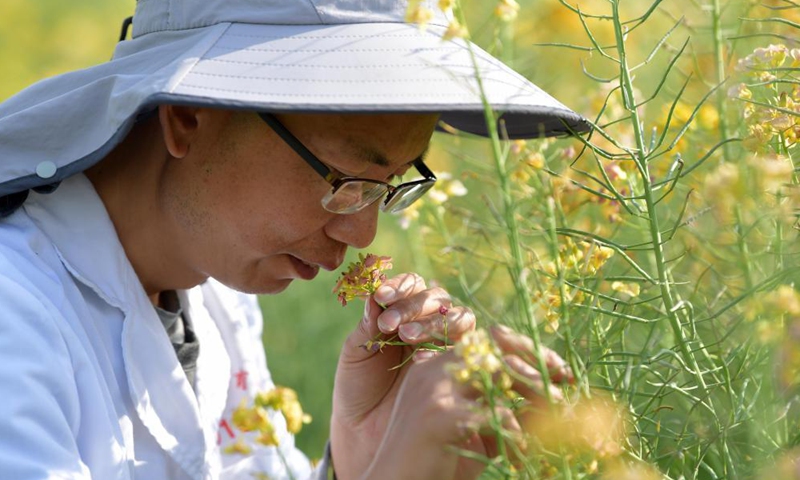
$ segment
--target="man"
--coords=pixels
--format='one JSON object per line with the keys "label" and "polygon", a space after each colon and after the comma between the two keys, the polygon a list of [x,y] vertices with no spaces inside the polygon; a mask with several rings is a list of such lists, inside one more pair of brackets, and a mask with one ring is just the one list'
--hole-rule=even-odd
{"label": "man", "polygon": [[[297,450],[280,414],[270,417],[278,431],[279,447],[257,447],[249,456],[221,455],[221,448],[248,436],[229,427],[234,408],[273,386],[260,347],[261,317],[251,293],[279,293],[294,279],[312,279],[320,268],[337,269],[348,246],[364,248],[374,240],[378,210],[398,210],[418,199],[436,179],[423,160],[430,137],[441,121],[466,132],[485,133],[482,103],[473,72],[480,70],[489,102],[504,113],[504,127],[512,139],[586,129],[582,119],[479,49],[474,66],[467,44],[440,41],[447,18],[439,14],[425,32],[402,22],[406,6],[384,1],[365,6],[347,1],[140,0],[133,22],[133,40],[121,42],[111,62],[39,83],[0,106],[0,280],[0,386],[0,478],[249,478],[261,472],[274,479],[323,475],[331,462],[338,478],[474,478],[481,466],[459,458],[444,447],[453,444],[491,455],[491,442],[466,427],[486,424],[485,414],[475,410],[471,388],[454,383],[445,370],[448,354],[390,371],[410,349],[373,352],[358,347],[379,334],[395,334],[413,345],[447,333],[453,341],[475,327],[470,309],[452,305],[446,292],[409,273],[393,277],[367,302],[364,317],[343,348],[334,395],[330,457],[315,473]],[[505,330],[494,330],[497,341],[513,358],[525,358],[526,342]],[[539,373],[520,360],[515,368],[536,383]],[[550,355],[555,378],[566,377],[560,358]],[[397,178],[407,173],[422,180],[398,185]],[[249,372],[244,386],[233,373]]]}

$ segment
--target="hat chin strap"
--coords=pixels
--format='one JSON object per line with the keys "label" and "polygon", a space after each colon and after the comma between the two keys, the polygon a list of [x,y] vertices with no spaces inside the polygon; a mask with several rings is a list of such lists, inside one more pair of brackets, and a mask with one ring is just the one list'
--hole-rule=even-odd
{"label": "hat chin strap", "polygon": [[119,42],[125,41],[128,35],[128,31],[131,26],[133,22],[133,18],[134,17],[130,16],[123,20],[120,33]]}

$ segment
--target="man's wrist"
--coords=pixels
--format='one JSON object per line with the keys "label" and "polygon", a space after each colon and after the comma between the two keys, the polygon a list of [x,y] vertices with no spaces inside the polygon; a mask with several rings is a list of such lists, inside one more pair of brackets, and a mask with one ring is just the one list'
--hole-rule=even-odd
{"label": "man's wrist", "polygon": [[380,441],[372,441],[357,429],[345,426],[334,417],[331,420],[330,449],[330,459],[331,469],[335,463],[336,479],[341,480],[353,480],[361,478],[369,468]]}

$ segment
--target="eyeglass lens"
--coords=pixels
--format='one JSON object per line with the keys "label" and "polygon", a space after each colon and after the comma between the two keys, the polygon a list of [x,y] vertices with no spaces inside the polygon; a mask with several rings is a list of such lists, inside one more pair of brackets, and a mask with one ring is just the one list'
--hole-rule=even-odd
{"label": "eyeglass lens", "polygon": [[389,200],[389,201],[383,208],[384,211],[394,213],[403,210],[420,198],[433,186],[434,182],[424,182],[422,183],[401,185],[395,190],[393,195]]}
{"label": "eyeglass lens", "polygon": [[[342,214],[348,214],[357,212],[370,205],[387,193],[389,188],[385,185],[368,182],[353,181],[345,183],[337,191],[328,193],[322,200],[323,206],[329,211]],[[392,213],[403,210],[427,192],[432,186],[434,182],[421,182],[423,183],[407,184],[401,185],[395,190],[388,203],[381,208],[385,211]]]}
{"label": "eyeglass lens", "polygon": [[385,194],[388,190],[386,185],[367,182],[354,181],[356,182],[347,182],[334,192],[328,193],[322,200],[323,207],[334,213],[347,214],[354,213],[373,203]]}

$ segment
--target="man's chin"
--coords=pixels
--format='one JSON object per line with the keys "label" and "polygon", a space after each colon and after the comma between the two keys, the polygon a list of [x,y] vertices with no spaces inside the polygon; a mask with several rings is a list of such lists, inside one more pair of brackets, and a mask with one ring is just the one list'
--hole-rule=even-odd
{"label": "man's chin", "polygon": [[216,279],[221,283],[230,288],[237,291],[248,294],[265,295],[272,295],[280,293],[287,289],[294,279],[289,278],[287,279],[273,279],[263,283],[253,282],[229,282],[222,279]]}

